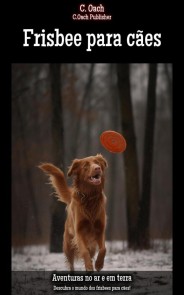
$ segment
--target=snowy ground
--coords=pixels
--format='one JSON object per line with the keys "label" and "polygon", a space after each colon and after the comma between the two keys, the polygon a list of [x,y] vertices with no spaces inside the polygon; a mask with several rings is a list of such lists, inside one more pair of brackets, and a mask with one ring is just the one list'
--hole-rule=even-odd
{"label": "snowy ground", "polygon": [[[103,271],[135,271],[133,270],[141,271],[172,271],[172,241],[170,240],[168,241],[154,241],[152,249],[148,250],[138,251],[134,251],[128,250],[126,242],[106,242],[107,250]],[[53,253],[49,253],[49,249],[48,246],[29,246],[19,249],[12,249],[12,271],[44,271],[52,271],[54,270],[59,271],[63,271],[67,270],[63,253],[57,254]],[[79,271],[84,270],[83,265],[79,262],[77,262],[75,269]]]}
{"label": "snowy ground", "polygon": [[[54,272],[61,277],[74,276],[82,273],[83,277],[87,274],[84,270],[84,266],[81,262],[77,262],[75,270],[81,272],[77,272],[70,274],[67,270],[63,253],[58,254],[50,253],[48,246],[31,246],[18,249],[12,249],[12,295],[20,295],[25,294],[29,295],[66,293],[72,295],[77,295],[95,294],[99,295],[110,294],[114,291],[118,294],[126,293],[130,295],[137,294],[172,295],[172,241],[154,241],[152,249],[141,251],[128,251],[126,242],[120,242],[106,243],[107,251],[103,272],[99,273],[105,275],[116,278],[114,284],[106,280],[96,283],[92,278],[92,283],[85,280],[82,282],[73,282],[65,281],[53,282],[52,277]],[[132,282],[117,282],[117,275],[126,275],[130,274],[132,277]],[[100,274],[95,271],[92,275],[93,279],[96,274]],[[90,288],[94,288],[94,292],[89,292]],[[57,290],[54,288],[64,288]],[[98,288],[108,288],[103,290]],[[126,290],[121,288],[128,288]]]}

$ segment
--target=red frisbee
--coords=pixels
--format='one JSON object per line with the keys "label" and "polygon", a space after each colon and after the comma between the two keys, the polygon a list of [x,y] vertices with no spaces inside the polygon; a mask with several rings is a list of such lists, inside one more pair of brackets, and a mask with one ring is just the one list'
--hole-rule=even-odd
{"label": "red frisbee", "polygon": [[116,153],[120,153],[125,151],[126,147],[126,141],[124,137],[119,133],[114,131],[108,130],[109,131],[105,131],[101,134],[100,139],[101,143],[105,149],[106,148],[109,152]]}

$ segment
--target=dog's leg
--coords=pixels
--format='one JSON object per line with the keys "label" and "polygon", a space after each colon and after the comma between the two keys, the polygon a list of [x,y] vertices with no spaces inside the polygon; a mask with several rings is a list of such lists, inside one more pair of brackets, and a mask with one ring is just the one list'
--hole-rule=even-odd
{"label": "dog's leg", "polygon": [[106,252],[105,241],[105,235],[103,232],[102,235],[98,237],[97,242],[99,247],[99,251],[95,264],[95,268],[98,272],[99,271],[103,268],[104,264],[104,260]]}
{"label": "dog's leg", "polygon": [[65,230],[64,237],[63,246],[63,250],[65,254],[67,259],[67,263],[69,267],[70,271],[74,271],[74,263],[75,249],[72,243],[72,238]]}
{"label": "dog's leg", "polygon": [[89,244],[88,237],[89,237],[88,234],[90,233],[91,229],[91,225],[89,221],[85,219],[83,220],[81,220],[78,225],[76,235],[76,242],[78,249],[79,255],[84,261],[86,271],[92,271],[94,270],[93,266],[92,261],[88,247],[88,242]]}
{"label": "dog's leg", "polygon": [[69,248],[68,244],[66,247],[66,244],[63,248],[65,255],[66,255],[67,263],[69,266],[70,271],[74,271],[74,249]]}
{"label": "dog's leg", "polygon": [[89,251],[86,246],[86,242],[82,236],[78,236],[77,239],[78,239],[78,243],[76,244],[78,244],[79,254],[80,256],[84,261],[86,271],[92,271],[94,270],[93,267],[92,261]]}

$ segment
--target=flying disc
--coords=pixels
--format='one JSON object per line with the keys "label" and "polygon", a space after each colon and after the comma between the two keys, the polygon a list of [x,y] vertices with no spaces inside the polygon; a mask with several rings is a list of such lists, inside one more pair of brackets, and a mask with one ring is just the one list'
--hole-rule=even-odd
{"label": "flying disc", "polygon": [[100,141],[103,147],[107,149],[109,152],[116,153],[121,153],[125,151],[126,147],[126,141],[124,137],[120,133],[110,130],[103,132],[100,137]]}

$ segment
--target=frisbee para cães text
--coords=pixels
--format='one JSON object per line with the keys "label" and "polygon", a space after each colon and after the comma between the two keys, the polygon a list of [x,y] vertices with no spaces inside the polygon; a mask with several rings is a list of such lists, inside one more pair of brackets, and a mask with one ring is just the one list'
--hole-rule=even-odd
{"label": "frisbee para c\u00e3es text", "polygon": [[126,141],[124,137],[119,133],[115,131],[109,130],[103,132],[100,137],[100,141],[104,148],[106,148],[109,152],[116,153],[121,153],[125,151],[126,147]]}

